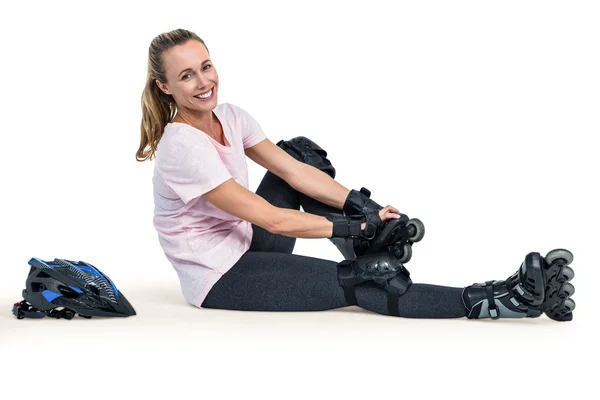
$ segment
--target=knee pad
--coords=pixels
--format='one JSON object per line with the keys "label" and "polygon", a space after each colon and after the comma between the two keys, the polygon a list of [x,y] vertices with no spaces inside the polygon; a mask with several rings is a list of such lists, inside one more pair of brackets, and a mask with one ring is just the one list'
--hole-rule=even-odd
{"label": "knee pad", "polygon": [[388,310],[389,314],[399,316],[398,303],[400,297],[405,293],[412,283],[409,272],[399,260],[390,253],[386,252],[360,256],[355,260],[345,260],[338,264],[338,282],[343,289],[345,297],[348,303],[354,305],[358,305],[355,290],[355,286],[367,282],[373,282],[388,292]]}
{"label": "knee pad", "polygon": [[335,169],[327,158],[327,152],[311,140],[303,136],[299,136],[287,141],[281,140],[276,144],[296,159],[302,162],[312,166],[326,173],[333,178],[335,178]]}

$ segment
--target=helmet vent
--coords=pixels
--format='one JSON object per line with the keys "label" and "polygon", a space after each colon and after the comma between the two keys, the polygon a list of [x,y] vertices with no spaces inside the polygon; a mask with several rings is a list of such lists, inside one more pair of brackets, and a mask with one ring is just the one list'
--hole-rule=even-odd
{"label": "helmet vent", "polygon": [[40,292],[46,290],[46,285],[45,285],[42,283],[36,282],[32,282],[31,285],[32,292]]}
{"label": "helmet vent", "polygon": [[79,296],[79,294],[72,289],[64,285],[58,285],[57,288],[59,292],[63,295],[68,298],[75,298]]}
{"label": "helmet vent", "polygon": [[93,283],[86,285],[86,288],[96,295],[100,296],[100,291],[98,287]]}
{"label": "helmet vent", "polygon": [[37,275],[38,278],[50,278],[51,276],[47,273],[43,271],[39,271]]}

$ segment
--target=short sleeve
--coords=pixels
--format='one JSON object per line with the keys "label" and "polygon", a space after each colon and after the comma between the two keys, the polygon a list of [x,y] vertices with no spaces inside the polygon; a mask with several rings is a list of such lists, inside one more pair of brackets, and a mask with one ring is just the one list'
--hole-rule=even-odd
{"label": "short sleeve", "polygon": [[187,132],[183,129],[177,132],[172,132],[171,137],[163,137],[159,154],[156,159],[157,167],[164,182],[185,204],[217,187],[232,177],[213,145],[207,139],[194,132]]}
{"label": "short sleeve", "polygon": [[243,144],[243,148],[246,149],[255,145],[267,138],[261,127],[257,121],[246,111],[238,106],[234,106],[242,121],[243,133],[242,131]]}

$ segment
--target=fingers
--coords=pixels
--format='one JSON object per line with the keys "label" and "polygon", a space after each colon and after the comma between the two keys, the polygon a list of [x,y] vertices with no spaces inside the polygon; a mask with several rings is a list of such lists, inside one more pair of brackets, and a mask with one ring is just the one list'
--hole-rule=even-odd
{"label": "fingers", "polygon": [[395,213],[398,213],[399,215],[399,210],[394,207],[390,206],[392,205],[388,205],[384,208],[389,208],[390,210],[391,211]]}
{"label": "fingers", "polygon": [[395,208],[389,205],[380,210],[380,218],[381,218],[383,222],[389,219],[395,219],[400,218],[400,216],[399,211]]}
{"label": "fingers", "polygon": [[390,219],[396,219],[400,218],[400,214],[398,210],[390,205],[388,205],[382,209],[379,214],[382,221],[386,221]]}

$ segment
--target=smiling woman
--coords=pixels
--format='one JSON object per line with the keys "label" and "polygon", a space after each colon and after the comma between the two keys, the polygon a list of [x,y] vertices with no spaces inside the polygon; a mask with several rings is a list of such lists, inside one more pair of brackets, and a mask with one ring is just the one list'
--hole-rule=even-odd
{"label": "smiling woman", "polygon": [[[327,152],[306,136],[272,144],[256,120],[241,107],[227,103],[218,104],[219,76],[205,44],[195,33],[181,29],[158,35],[150,44],[146,85],[142,95],[141,141],[135,158],[139,161],[155,159],[153,181],[154,203],[154,226],[164,253],[178,274],[185,299],[196,307],[242,310],[275,311],[324,310],[356,305],[379,314],[421,318],[459,318],[537,317],[544,313],[556,320],[571,320],[574,303],[570,298],[573,286],[564,284],[574,276],[569,265],[573,256],[566,250],[551,251],[545,258],[530,252],[517,272],[505,281],[490,281],[465,287],[450,287],[413,283],[403,263],[410,259],[410,245],[423,237],[424,227],[389,205],[383,207],[371,199],[369,190],[349,190],[334,180],[335,169],[327,157]],[[346,258],[342,263],[292,254],[297,237],[306,238],[330,238]],[[268,170],[255,193],[249,191],[246,155]]]}

